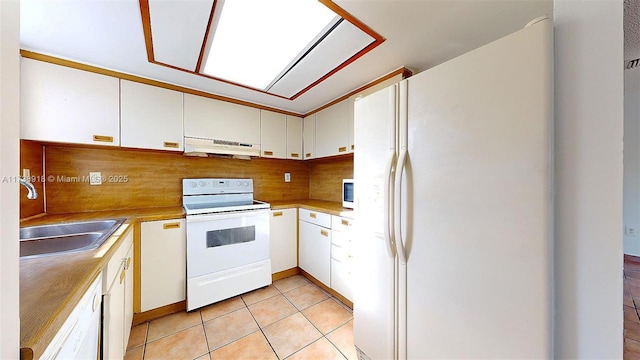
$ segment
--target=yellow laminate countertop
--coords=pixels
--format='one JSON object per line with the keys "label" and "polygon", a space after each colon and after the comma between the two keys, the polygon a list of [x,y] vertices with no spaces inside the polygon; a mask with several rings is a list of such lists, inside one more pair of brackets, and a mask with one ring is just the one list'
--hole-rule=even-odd
{"label": "yellow laminate countertop", "polygon": [[300,208],[327,213],[333,215],[353,218],[355,213],[352,209],[342,207],[342,203],[338,202],[307,199],[302,199],[300,200],[289,200],[269,201],[272,210],[292,208]]}
{"label": "yellow laminate countertop", "polygon": [[107,264],[136,222],[172,219],[186,216],[181,206],[162,208],[136,209],[70,214],[43,215],[21,221],[21,226],[41,225],[80,221],[120,218],[126,218],[126,222],[103,244],[97,249],[88,251],[20,260],[20,351],[22,359],[36,359],[40,357],[91,284]]}

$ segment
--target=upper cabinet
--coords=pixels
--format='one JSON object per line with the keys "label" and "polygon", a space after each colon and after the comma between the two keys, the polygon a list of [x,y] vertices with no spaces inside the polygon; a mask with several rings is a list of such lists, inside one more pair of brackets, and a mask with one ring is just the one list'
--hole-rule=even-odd
{"label": "upper cabinet", "polygon": [[286,140],[287,154],[286,158],[290,159],[301,160],[303,159],[302,153],[303,151],[303,143],[302,139],[303,135],[302,128],[303,130],[303,118],[294,116],[287,115],[286,127]]}
{"label": "upper cabinet", "polygon": [[183,93],[175,91],[125,80],[121,80],[120,96],[121,100],[120,110],[121,122],[121,146],[126,147],[164,150],[183,151],[184,147],[183,124]]}
{"label": "upper cabinet", "polygon": [[23,58],[21,62],[21,139],[71,143],[116,146],[120,146],[119,105],[119,78],[111,77],[34,60]]}
{"label": "upper cabinet", "polygon": [[315,150],[315,117],[317,115],[313,114],[308,116],[303,119],[303,160],[312,159],[316,157]]}
{"label": "upper cabinet", "polygon": [[280,158],[282,159],[287,158],[287,122],[286,115],[266,110],[260,110],[261,132],[261,157]]}
{"label": "upper cabinet", "polygon": [[315,157],[323,157],[347,153],[349,147],[349,124],[353,124],[353,121],[349,121],[349,108],[348,99],[337,103],[316,113],[315,126],[315,149],[316,153]]}
{"label": "upper cabinet", "polygon": [[260,109],[217,100],[189,94],[184,94],[184,135],[188,137],[203,138],[251,144],[260,149]]}

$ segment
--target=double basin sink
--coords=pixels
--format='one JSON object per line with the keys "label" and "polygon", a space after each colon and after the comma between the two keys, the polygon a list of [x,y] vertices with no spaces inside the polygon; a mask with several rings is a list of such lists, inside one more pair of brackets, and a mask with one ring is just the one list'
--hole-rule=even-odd
{"label": "double basin sink", "polygon": [[42,256],[63,254],[97,249],[124,223],[126,219],[112,219],[106,220],[66,223],[50,225],[24,227],[20,228],[20,256],[22,259],[29,258],[33,258]]}

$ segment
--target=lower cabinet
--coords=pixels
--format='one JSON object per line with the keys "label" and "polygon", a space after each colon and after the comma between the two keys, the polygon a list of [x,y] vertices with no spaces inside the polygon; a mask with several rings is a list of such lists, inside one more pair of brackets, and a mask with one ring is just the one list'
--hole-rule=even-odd
{"label": "lower cabinet", "polygon": [[270,220],[270,250],[272,273],[275,273],[297,267],[297,211],[294,207],[290,209],[272,210]]}
{"label": "lower cabinet", "polygon": [[353,250],[352,243],[353,237],[352,224],[353,220],[347,218],[332,216],[332,230],[331,261],[331,288],[339,293],[349,300],[353,302]]}
{"label": "lower cabinet", "polygon": [[[299,220],[299,267],[327,286],[331,285],[331,259],[330,255],[331,251],[331,229],[303,220]],[[319,213],[315,215],[321,214],[329,216],[325,214]],[[301,215],[301,219],[305,218]]]}
{"label": "lower cabinet", "polygon": [[184,219],[174,219],[170,220],[141,222],[141,243],[140,266],[141,272],[140,276],[141,294],[141,311],[147,311],[185,300],[186,280],[186,232]]}
{"label": "lower cabinet", "polygon": [[104,309],[103,320],[102,359],[122,359],[125,353],[133,318],[133,231],[130,231],[121,245],[109,262],[107,266],[103,271],[103,305]]}

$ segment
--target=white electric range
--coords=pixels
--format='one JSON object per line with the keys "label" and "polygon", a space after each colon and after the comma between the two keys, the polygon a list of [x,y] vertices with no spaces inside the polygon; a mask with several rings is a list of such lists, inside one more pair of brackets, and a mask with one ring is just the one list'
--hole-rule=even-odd
{"label": "white electric range", "polygon": [[186,214],[187,252],[187,312],[191,310],[271,284],[271,272],[269,226],[270,204],[253,199],[253,179],[224,179],[200,178],[198,179],[183,179],[183,204]]}

